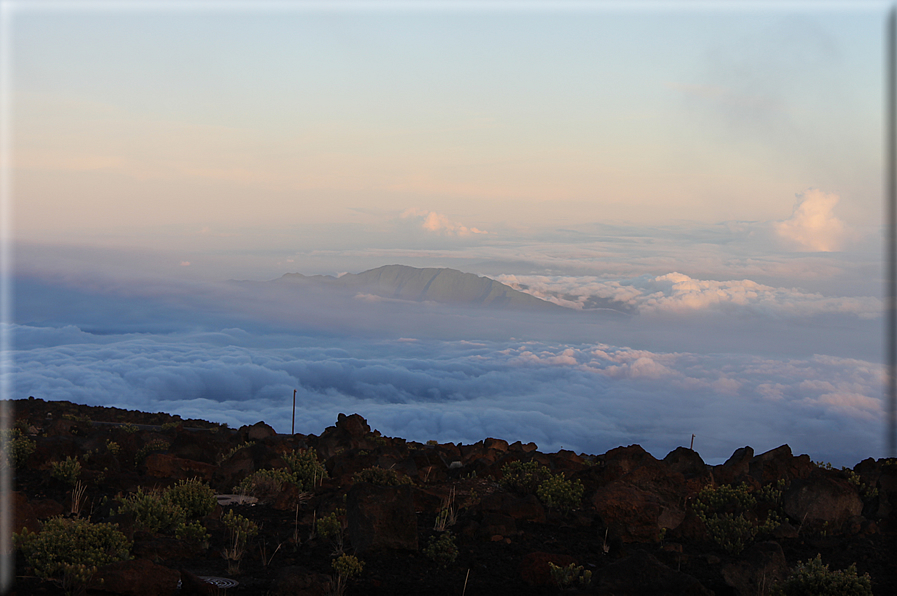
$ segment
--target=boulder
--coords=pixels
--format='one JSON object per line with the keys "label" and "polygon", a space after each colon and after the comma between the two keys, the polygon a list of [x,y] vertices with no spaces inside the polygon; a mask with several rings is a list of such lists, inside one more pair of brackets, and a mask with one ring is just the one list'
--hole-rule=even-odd
{"label": "boulder", "polygon": [[499,512],[510,517],[515,520],[545,523],[546,515],[544,507],[535,495],[528,495],[521,497],[505,491],[497,491],[483,497],[476,505],[470,508],[474,511],[489,512]]}
{"label": "boulder", "polygon": [[549,563],[562,567],[577,563],[576,559],[569,555],[540,552],[533,552],[524,556],[519,568],[522,579],[530,586],[548,586],[553,585],[550,570]]}
{"label": "boulder", "polygon": [[40,529],[40,523],[36,515],[25,494],[16,490],[11,495],[11,502],[14,514],[12,530],[13,533],[21,533],[23,529],[27,528],[30,532],[38,532]]}
{"label": "boulder", "polygon": [[676,528],[685,519],[685,511],[676,503],[621,480],[613,482],[597,490],[591,499],[596,511],[613,536],[619,538],[624,542],[648,542],[658,540],[661,528]]}
{"label": "boulder", "polygon": [[271,426],[261,421],[260,421],[250,426],[244,426],[240,428],[238,432],[244,441],[261,441],[269,437],[275,436],[277,433]]}
{"label": "boulder", "polygon": [[197,477],[207,482],[211,481],[218,467],[207,463],[177,457],[168,453],[152,453],[145,460],[147,475],[159,478],[178,480]]}
{"label": "boulder", "polygon": [[417,520],[413,504],[413,488],[408,485],[393,487],[376,486],[369,483],[357,483],[349,490],[346,502],[348,525],[348,533],[353,547],[358,554],[371,549],[386,548],[416,551],[418,547]]}
{"label": "boulder", "polygon": [[713,592],[709,591],[695,578],[684,573],[675,571],[664,565],[652,555],[642,549],[633,554],[603,568],[597,588],[597,593],[603,596],[640,596],[648,594],[655,596],[712,596]]}
{"label": "boulder", "polygon": [[353,414],[349,416],[339,413],[336,428],[344,431],[348,434],[354,437],[361,437],[371,432],[370,427],[365,419],[361,416],[357,414]]}
{"label": "boulder", "polygon": [[772,541],[754,544],[742,553],[738,561],[726,565],[722,568],[721,573],[727,585],[733,588],[738,596],[754,596],[768,593],[770,586],[785,580],[789,573],[789,567],[785,558],[783,550],[779,543]]}
{"label": "boulder", "polygon": [[90,588],[99,589],[105,592],[130,596],[157,596],[174,595],[178,588],[178,583],[181,578],[180,572],[154,563],[147,559],[140,558],[132,560],[112,563],[99,568],[91,581]]}
{"label": "boulder", "polygon": [[181,587],[179,591],[179,596],[219,596],[220,591],[218,587],[212,584],[190,572],[182,569],[180,570],[181,578]]}
{"label": "boulder", "polygon": [[299,566],[290,566],[279,569],[273,583],[272,595],[277,596],[327,596],[332,593],[331,576],[313,572]]}
{"label": "boulder", "polygon": [[637,444],[624,447],[618,447],[609,451],[600,458],[605,463],[600,470],[603,481],[608,482],[618,479],[643,465],[650,463],[655,463],[659,461]]}
{"label": "boulder", "polygon": [[736,450],[724,464],[712,467],[712,472],[715,482],[720,485],[727,484],[733,484],[750,471],[750,463],[754,456],[754,452],[751,447],[747,446]]}
{"label": "boulder", "polygon": [[783,495],[783,509],[791,518],[803,523],[828,523],[838,530],[849,519],[862,513],[863,503],[855,488],[846,481],[826,476],[821,473],[815,473],[809,479],[793,481]]}

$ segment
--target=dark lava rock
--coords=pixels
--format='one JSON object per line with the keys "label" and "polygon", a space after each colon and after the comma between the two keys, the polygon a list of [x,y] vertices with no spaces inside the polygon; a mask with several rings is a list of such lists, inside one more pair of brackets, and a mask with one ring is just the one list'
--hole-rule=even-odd
{"label": "dark lava rock", "polygon": [[362,553],[367,550],[379,548],[400,549],[416,551],[418,547],[417,519],[413,506],[413,488],[408,485],[393,487],[376,486],[369,483],[358,483],[349,490],[346,502],[349,535],[352,545],[356,552]]}

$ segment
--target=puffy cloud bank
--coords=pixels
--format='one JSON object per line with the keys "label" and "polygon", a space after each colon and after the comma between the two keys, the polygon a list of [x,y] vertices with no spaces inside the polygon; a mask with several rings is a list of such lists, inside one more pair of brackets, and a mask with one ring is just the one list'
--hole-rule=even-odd
{"label": "puffy cloud bank", "polygon": [[416,208],[410,208],[401,213],[401,219],[409,219],[419,224],[420,228],[429,232],[435,233],[448,236],[466,236],[488,234],[488,232],[474,227],[467,227],[451,220],[443,214],[432,211],[423,210]]}
{"label": "puffy cloud bank", "polygon": [[847,231],[843,222],[833,215],[833,209],[840,199],[838,195],[815,189],[811,189],[797,196],[799,201],[789,219],[774,224],[775,231],[785,244],[797,250],[827,252],[840,250],[847,236]]}
{"label": "puffy cloud bank", "polygon": [[93,335],[73,326],[58,328],[16,325],[12,330],[16,341],[15,396],[167,412],[243,425],[265,420],[281,432],[289,431],[292,389],[299,389],[296,424],[300,432],[318,432],[335,422],[338,413],[359,412],[384,434],[418,440],[474,442],[490,436],[536,442],[542,450],[570,449],[597,454],[617,446],[639,443],[659,458],[696,435],[695,447],[708,462],[720,462],[744,444],[763,451],[788,442],[794,451],[849,466],[864,458],[882,456],[881,365],[859,360],[824,356],[778,359],[747,355],[648,351],[608,345],[509,341],[370,340],[296,335],[259,336],[237,328],[205,333]]}
{"label": "puffy cloud bank", "polygon": [[610,308],[626,312],[646,314],[678,314],[703,311],[744,312],[782,317],[807,317],[823,314],[850,314],[865,320],[882,317],[883,302],[878,298],[869,296],[853,297],[837,297],[805,292],[792,288],[773,287],[757,283],[749,279],[724,281],[694,279],[684,274],[674,272],[658,276],[645,275],[629,279],[609,280],[593,276],[547,276],[503,275],[497,278],[502,283],[563,306],[584,310],[600,308]]}

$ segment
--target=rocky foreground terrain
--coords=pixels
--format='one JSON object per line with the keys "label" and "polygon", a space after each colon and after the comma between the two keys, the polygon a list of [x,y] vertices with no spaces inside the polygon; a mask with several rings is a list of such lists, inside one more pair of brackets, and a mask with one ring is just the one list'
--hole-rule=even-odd
{"label": "rocky foreground terrain", "polygon": [[[758,455],[749,447],[738,449],[724,465],[707,466],[697,452],[680,446],[660,461],[635,444],[596,455],[539,452],[536,445],[489,438],[472,445],[419,443],[383,436],[358,415],[343,416],[319,434],[278,434],[262,422],[235,430],[206,421],[29,398],[12,402],[21,460],[15,469],[14,532],[37,532],[54,516],[116,523],[128,541],[130,559],[100,566],[86,587],[86,594],[196,594],[321,595],[341,592],[358,595],[615,594],[763,595],[782,582],[799,562],[820,557],[834,571],[855,564],[860,576],[868,573],[874,595],[897,594],[897,460],[864,460],[850,470],[815,464],[808,455],[794,455],[787,445]],[[121,511],[123,502],[142,492],[160,491],[194,477],[210,485],[218,503],[186,533],[169,528],[151,532],[134,511]],[[60,582],[42,579],[17,548],[14,594],[63,594]],[[256,474],[254,484],[243,481],[260,470],[286,470],[312,450],[322,465],[304,482],[278,481],[276,473]],[[551,574],[549,564],[570,568],[578,578],[592,574],[588,583],[574,580],[565,588]],[[354,556],[363,567],[340,578],[332,563],[344,555]],[[249,520],[258,530],[245,532],[239,545],[232,527],[236,514]]]}

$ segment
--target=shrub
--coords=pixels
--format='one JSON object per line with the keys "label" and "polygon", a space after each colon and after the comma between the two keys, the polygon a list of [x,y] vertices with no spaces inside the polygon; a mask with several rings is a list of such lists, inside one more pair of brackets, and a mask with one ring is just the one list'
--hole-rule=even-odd
{"label": "shrub", "polygon": [[164,494],[164,498],[170,502],[181,507],[189,518],[197,518],[206,516],[213,512],[217,504],[215,493],[208,485],[197,478],[181,480],[175,485],[167,489]]}
{"label": "shrub", "polygon": [[548,565],[551,577],[555,585],[563,589],[570,587],[576,584],[583,586],[587,586],[590,584],[592,572],[588,570],[583,571],[583,567],[571,563],[565,567],[558,566],[549,561]]}
{"label": "shrub", "polygon": [[845,571],[830,571],[828,565],[823,565],[821,555],[817,557],[806,562],[799,562],[784,582],[774,588],[773,593],[778,596],[872,596],[871,579],[869,575],[858,576],[855,564],[850,565]]}
{"label": "shrub", "polygon": [[412,481],[406,476],[399,476],[395,470],[376,467],[370,467],[357,472],[353,476],[353,483],[367,482],[375,485],[384,486],[396,486],[406,484],[412,484]]}
{"label": "shrub", "polygon": [[177,539],[200,543],[207,546],[211,537],[200,521],[193,521],[189,523],[182,523],[178,525],[175,531],[175,535]]}
{"label": "shrub", "polygon": [[162,431],[164,432],[177,429],[177,428],[180,424],[179,422],[171,421],[172,422],[163,423],[161,426]]}
{"label": "shrub", "polygon": [[551,474],[548,468],[535,461],[523,462],[519,460],[502,466],[502,477],[499,483],[504,489],[524,495],[531,494],[535,494],[542,482],[547,479]]}
{"label": "shrub", "polygon": [[135,424],[129,423],[124,423],[119,428],[123,431],[128,434],[132,434],[136,433],[139,429]]}
{"label": "shrub", "polygon": [[170,446],[169,442],[162,440],[153,440],[139,449],[135,457],[135,465],[141,465],[149,454],[155,452],[159,452],[168,450]]}
{"label": "shrub", "polygon": [[442,567],[446,567],[457,559],[458,551],[454,538],[451,533],[447,531],[441,534],[439,538],[434,537],[430,537],[428,545],[423,552],[430,559]]}
{"label": "shrub", "polygon": [[573,481],[568,480],[561,474],[553,475],[549,474],[548,478],[543,481],[537,489],[536,493],[539,499],[550,509],[554,508],[563,511],[565,513],[580,505],[583,494],[584,488],[582,484],[579,480]]}
{"label": "shrub", "polygon": [[231,546],[225,549],[223,554],[228,561],[228,573],[235,574],[239,572],[239,563],[246,549],[247,541],[258,533],[258,526],[250,520],[236,513],[232,510],[229,510],[226,515],[222,517],[222,521],[227,529],[229,538],[228,542]]}
{"label": "shrub", "polygon": [[260,470],[245,478],[234,488],[235,492],[252,495],[261,498],[281,492],[284,483],[288,482],[297,486],[301,492],[311,492],[323,479],[328,477],[327,472],[322,463],[318,460],[316,452],[312,449],[298,450],[284,456],[287,468]]}
{"label": "shrub", "polygon": [[114,524],[103,523],[93,524],[83,519],[67,519],[56,516],[44,523],[40,532],[33,533],[24,528],[23,533],[14,535],[16,546],[20,548],[26,560],[37,576],[60,582],[68,595],[80,592],[86,585],[99,567],[106,564],[129,559],[130,543]]}
{"label": "shrub", "polygon": [[120,453],[121,449],[120,445],[116,442],[111,440],[107,440],[106,445],[107,450],[114,455],[118,455]]}
{"label": "shrub", "polygon": [[65,482],[74,486],[80,476],[81,470],[81,466],[77,459],[67,456],[65,462],[52,462],[51,467],[51,476],[61,481]]}
{"label": "shrub", "polygon": [[245,494],[254,496],[260,499],[265,499],[275,495],[282,491],[285,484],[290,483],[295,483],[295,476],[288,470],[284,468],[277,469],[266,469],[258,470],[243,479],[240,484],[234,487],[234,492],[241,494]]}
{"label": "shrub", "polygon": [[293,483],[296,484],[300,491],[306,492],[313,491],[315,487],[321,483],[328,475],[326,469],[323,464],[318,458],[314,449],[300,449],[283,457],[294,477]]}
{"label": "shrub", "polygon": [[[725,485],[716,488],[708,487],[701,490],[692,505],[694,511],[704,524],[714,542],[731,554],[738,554],[759,534],[771,532],[779,525],[779,517],[775,511],[769,511],[766,520],[762,522],[748,519],[744,514],[757,506],[757,499],[751,494],[747,484],[743,483],[737,486]],[[781,498],[781,490],[778,486],[774,489],[768,489],[765,493],[761,492],[761,497],[767,500]]]}
{"label": "shrub", "polygon": [[0,430],[0,469],[7,467],[22,467],[35,448],[35,443],[22,433],[21,429],[15,428]]}
{"label": "shrub", "polygon": [[238,452],[243,449],[251,446],[255,444],[255,441],[248,441],[240,443],[232,448],[227,452],[220,455],[217,459],[217,463],[220,464],[234,456]]}
{"label": "shrub", "polygon": [[358,560],[355,556],[343,554],[332,562],[331,566],[337,574],[337,584],[333,593],[339,596],[344,594],[348,581],[362,572],[364,563]]}
{"label": "shrub", "polygon": [[132,513],[135,517],[135,523],[141,528],[153,533],[166,533],[171,534],[175,533],[178,527],[186,522],[186,513],[183,508],[167,499],[156,491],[144,492],[141,487],[136,492],[123,499],[122,503],[117,513]]}
{"label": "shrub", "polygon": [[343,530],[343,525],[340,516],[345,514],[345,510],[339,510],[317,520],[316,525],[316,530],[317,534],[324,538],[335,539]]}

